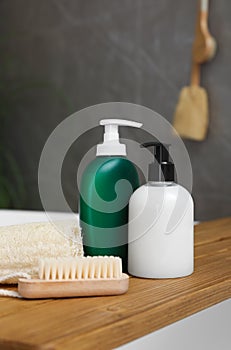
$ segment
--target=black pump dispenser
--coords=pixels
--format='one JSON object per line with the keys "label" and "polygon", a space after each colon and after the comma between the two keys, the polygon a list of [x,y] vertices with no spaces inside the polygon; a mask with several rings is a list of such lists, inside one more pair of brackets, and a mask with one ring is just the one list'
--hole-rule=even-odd
{"label": "black pump dispenser", "polygon": [[149,181],[166,182],[174,182],[175,178],[175,170],[174,165],[173,163],[169,161],[169,148],[170,144],[163,144],[158,142],[154,142],[153,141],[149,142],[146,142],[140,145],[142,146],[140,147],[149,148],[153,147],[153,150],[149,150],[153,153],[154,158],[153,162],[149,164],[148,179]]}

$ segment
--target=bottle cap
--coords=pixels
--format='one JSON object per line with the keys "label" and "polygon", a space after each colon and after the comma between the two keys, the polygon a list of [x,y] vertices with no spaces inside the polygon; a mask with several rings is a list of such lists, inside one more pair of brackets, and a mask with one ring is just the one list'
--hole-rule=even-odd
{"label": "bottle cap", "polygon": [[175,180],[175,168],[173,163],[169,161],[169,150],[170,144],[163,144],[158,142],[154,142],[150,141],[152,142],[147,142],[142,144],[141,147],[149,148],[153,147],[153,150],[149,150],[153,153],[154,158],[152,163],[149,164],[148,179],[149,181],[172,182]]}
{"label": "bottle cap", "polygon": [[132,121],[119,119],[104,119],[100,121],[100,125],[104,126],[105,127],[104,136],[104,140],[102,144],[98,144],[97,147],[96,156],[111,156],[115,155],[122,156],[126,156],[126,145],[119,142],[119,126],[129,126],[139,128],[143,125],[140,123]]}

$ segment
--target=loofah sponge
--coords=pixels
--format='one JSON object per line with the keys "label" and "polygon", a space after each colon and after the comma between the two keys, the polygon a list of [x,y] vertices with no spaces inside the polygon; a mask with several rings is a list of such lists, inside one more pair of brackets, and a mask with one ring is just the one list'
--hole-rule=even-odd
{"label": "loofah sponge", "polygon": [[31,276],[38,274],[38,260],[42,258],[52,258],[82,256],[83,252],[82,239],[80,229],[77,223],[72,221],[58,221],[54,223],[33,223],[18,225],[4,227],[0,227],[0,283],[17,283],[19,277],[23,274],[27,274]]}

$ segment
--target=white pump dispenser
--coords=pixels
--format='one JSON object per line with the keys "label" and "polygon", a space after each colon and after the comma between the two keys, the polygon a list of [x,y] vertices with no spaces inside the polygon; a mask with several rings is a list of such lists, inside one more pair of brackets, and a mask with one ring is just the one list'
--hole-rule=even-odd
{"label": "white pump dispenser", "polygon": [[121,126],[129,126],[139,128],[142,126],[142,123],[127,120],[117,119],[104,119],[100,121],[100,125],[105,126],[104,137],[104,142],[101,144],[97,145],[96,157],[97,156],[126,156],[126,145],[119,142],[119,134],[118,127]]}
{"label": "white pump dispenser", "polygon": [[128,272],[132,275],[144,278],[176,278],[189,275],[193,272],[194,266],[194,239],[193,216],[194,206],[192,198],[188,191],[174,181],[175,169],[174,164],[170,161],[168,149],[170,145],[151,141],[142,144],[142,147],[153,147],[153,152],[155,160],[149,166],[149,178],[147,183],[136,190],[130,198],[129,205],[128,244]]}

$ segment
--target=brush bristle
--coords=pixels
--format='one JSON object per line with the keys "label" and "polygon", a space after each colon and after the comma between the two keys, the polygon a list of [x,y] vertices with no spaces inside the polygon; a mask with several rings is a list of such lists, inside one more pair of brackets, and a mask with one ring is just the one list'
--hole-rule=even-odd
{"label": "brush bristle", "polygon": [[121,258],[117,257],[104,257],[98,256],[96,257],[84,257],[68,258],[52,259],[54,258],[46,259],[41,259],[39,266],[39,278],[47,280],[74,280],[85,279],[116,278],[121,278],[122,274],[122,262]]}

